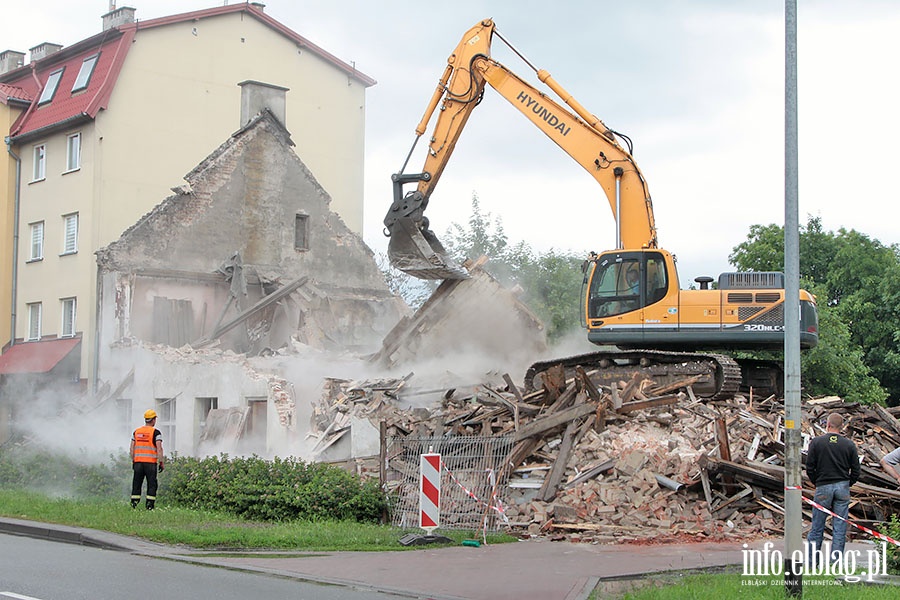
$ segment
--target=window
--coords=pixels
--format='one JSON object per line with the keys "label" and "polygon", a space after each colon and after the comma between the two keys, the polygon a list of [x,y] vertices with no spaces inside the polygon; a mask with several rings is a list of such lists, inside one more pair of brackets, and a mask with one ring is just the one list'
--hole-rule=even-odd
{"label": "window", "polygon": [[33,181],[39,181],[45,179],[46,161],[46,145],[41,144],[34,147],[33,156]]}
{"label": "window", "polygon": [[66,298],[61,300],[62,313],[60,337],[75,337],[76,298]]}
{"label": "window", "polygon": [[200,442],[203,438],[206,429],[208,416],[211,410],[218,408],[218,397],[197,397],[195,407],[194,449],[198,449]]}
{"label": "window", "polygon": [[632,258],[626,257],[613,261],[605,261],[594,268],[590,285],[590,318],[606,317],[623,313],[640,308],[640,266],[639,257]]}
{"label": "window", "polygon": [[73,93],[81,90],[87,87],[96,64],[99,57],[99,53],[90,57],[84,59],[72,89]]}
{"label": "window", "polygon": [[41,260],[43,257],[44,221],[31,224],[31,251],[29,259],[30,261]]}
{"label": "window", "polygon": [[599,318],[621,314],[639,309],[665,299],[668,289],[668,276],[664,257],[657,253],[633,253],[616,254],[615,258],[603,259],[597,262],[590,273],[590,288],[588,312],[588,318]]}
{"label": "window", "polygon": [[261,453],[266,452],[267,428],[267,397],[246,397],[247,404],[249,411],[244,429],[243,448],[245,451]]}
{"label": "window", "polygon": [[80,133],[71,134],[67,136],[67,156],[66,171],[73,171],[80,168],[81,144],[81,134]]}
{"label": "window", "polygon": [[132,423],[132,399],[118,398],[115,402],[115,410],[117,422],[122,425],[123,429],[127,430],[131,429]]}
{"label": "window", "polygon": [[54,96],[63,73],[63,69],[51,73],[38,101],[38,105],[44,104],[51,101]]}
{"label": "window", "polygon": [[309,250],[308,239],[308,223],[309,217],[305,214],[297,214],[295,220],[295,250]]}
{"label": "window", "polygon": [[175,421],[176,411],[176,402],[175,398],[156,398],[156,410],[158,417],[156,428],[161,431],[164,449],[168,448],[169,453],[173,452],[176,446],[176,442],[175,438],[176,432],[176,425]]}
{"label": "window", "polygon": [[28,320],[29,326],[26,341],[30,341],[39,340],[41,337],[41,303],[31,303],[27,305],[28,311]]}
{"label": "window", "polygon": [[77,252],[78,222],[78,213],[68,214],[63,216],[64,222],[64,242],[62,254],[73,254]]}

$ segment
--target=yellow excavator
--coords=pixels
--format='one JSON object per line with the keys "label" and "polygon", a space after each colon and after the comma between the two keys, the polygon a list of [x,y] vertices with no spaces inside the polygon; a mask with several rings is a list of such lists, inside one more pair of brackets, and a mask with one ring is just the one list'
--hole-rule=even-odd
{"label": "yellow excavator", "polygon": [[[490,18],[469,29],[454,50],[416,130],[416,139],[399,173],[392,175],[393,202],[384,220],[386,234],[390,236],[388,254],[393,267],[425,280],[467,278],[467,271],[450,258],[432,231],[423,213],[472,111],[479,105],[488,84],[587,171],[601,185],[616,221],[616,249],[590,255],[585,262],[580,316],[591,342],[603,347],[596,352],[535,363],[526,374],[526,387],[536,386],[545,370],[552,366],[591,368],[598,383],[612,383],[641,371],[660,385],[693,379],[692,390],[702,398],[728,397],[740,389],[754,389],[763,394],[782,393],[783,375],[778,361],[736,360],[720,351],[784,349],[784,274],[776,272],[721,273],[714,287],[712,277],[697,277],[698,289],[680,290],[673,254],[659,247],[651,197],[646,181],[632,156],[631,140],[610,128],[581,105],[544,70],[536,68],[498,32]],[[489,56],[493,37],[497,36],[536,73],[538,79],[569,107],[567,108]],[[818,342],[818,318],[814,295],[800,290],[800,344],[803,349],[813,348]],[[439,106],[438,116],[430,138],[425,165],[420,173],[404,173],[411,155]],[[417,183],[416,189],[405,193],[403,185]]]}

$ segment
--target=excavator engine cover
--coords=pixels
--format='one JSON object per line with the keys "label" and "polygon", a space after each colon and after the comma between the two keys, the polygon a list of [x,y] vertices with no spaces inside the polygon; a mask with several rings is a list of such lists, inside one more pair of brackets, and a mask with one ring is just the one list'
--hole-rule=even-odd
{"label": "excavator engine cover", "polygon": [[389,262],[396,268],[417,278],[442,280],[447,279],[468,279],[468,271],[448,256],[444,248],[432,231],[426,228],[420,229],[412,218],[401,217],[396,219],[391,231],[388,252]]}

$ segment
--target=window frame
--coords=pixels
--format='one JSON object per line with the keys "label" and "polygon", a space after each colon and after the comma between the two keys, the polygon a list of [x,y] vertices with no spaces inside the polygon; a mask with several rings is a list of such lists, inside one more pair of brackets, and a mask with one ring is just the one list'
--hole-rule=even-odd
{"label": "window frame", "polygon": [[309,242],[310,231],[309,224],[309,215],[304,212],[298,212],[295,214],[294,233],[294,247],[296,251],[307,251],[310,249]]}
{"label": "window frame", "polygon": [[66,142],[66,170],[63,172],[66,173],[79,170],[81,166],[81,131],[67,135]]}
{"label": "window frame", "polygon": [[42,302],[36,302],[34,303],[27,303],[28,313],[28,329],[25,340],[28,341],[39,341],[42,336]]}
{"label": "window frame", "polygon": [[[31,232],[30,255],[27,262],[38,261],[43,260],[44,239],[45,225],[44,221],[39,221],[30,224]],[[39,239],[36,240],[36,232],[39,232]]]}
{"label": "window frame", "polygon": [[47,147],[46,143],[42,142],[33,146],[33,159],[32,182],[42,181],[46,179]]}
{"label": "window frame", "polygon": [[176,398],[173,397],[169,398],[155,398],[155,407],[158,417],[156,428],[161,431],[164,446],[170,453],[173,452],[176,446],[176,426],[177,422],[176,415]]}
{"label": "window frame", "polygon": [[86,57],[83,61],[75,80],[71,91],[73,94],[79,91],[85,90],[88,86],[99,59],[100,53],[99,53]]}
{"label": "window frame", "polygon": [[[60,338],[68,338],[75,337],[76,331],[77,301],[75,297],[60,298],[61,308]],[[67,316],[69,321],[67,329]]]}
{"label": "window frame", "polygon": [[[78,250],[79,216],[78,212],[62,215],[63,221],[63,248],[60,256],[75,254],[77,254]],[[74,220],[74,234],[72,235],[71,248],[69,245],[69,223]]]}
{"label": "window frame", "polygon": [[58,89],[65,67],[64,67],[50,73],[46,83],[42,91],[37,104],[39,106],[52,102]]}

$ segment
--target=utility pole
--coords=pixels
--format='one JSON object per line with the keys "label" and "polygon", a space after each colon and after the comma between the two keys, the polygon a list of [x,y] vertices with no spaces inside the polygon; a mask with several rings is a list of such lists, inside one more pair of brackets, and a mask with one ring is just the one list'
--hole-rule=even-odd
{"label": "utility pole", "polygon": [[799,240],[798,191],[797,50],[797,0],[785,0],[785,222],[784,226],[785,288],[784,313],[785,338],[784,357],[785,462],[784,579],[786,595],[802,598],[802,570],[804,564],[802,538],[801,422],[800,393],[800,361]]}

